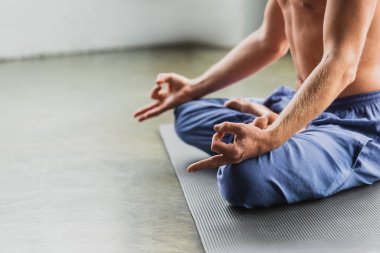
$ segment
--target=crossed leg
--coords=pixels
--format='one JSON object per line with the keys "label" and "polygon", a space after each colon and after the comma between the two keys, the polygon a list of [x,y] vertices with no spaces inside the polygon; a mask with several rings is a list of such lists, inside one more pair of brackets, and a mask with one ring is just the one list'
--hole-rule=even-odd
{"label": "crossed leg", "polygon": [[[258,157],[251,158],[238,164],[230,164],[220,167],[218,171],[218,184],[221,194],[226,201],[233,205],[250,208],[293,203],[310,199],[326,197],[343,190],[365,184],[370,184],[380,179],[380,171],[366,171],[361,160],[368,159],[368,153],[373,147],[368,137],[335,125],[326,125],[312,126],[302,132],[295,135],[280,147]],[[255,119],[254,115],[224,107],[225,99],[202,99],[189,102],[179,106],[175,109],[176,121],[176,130],[181,139],[190,144],[203,150],[209,154],[213,154],[210,148],[214,125],[225,121],[245,123],[251,122]],[[226,136],[224,142],[232,142],[232,136]]]}

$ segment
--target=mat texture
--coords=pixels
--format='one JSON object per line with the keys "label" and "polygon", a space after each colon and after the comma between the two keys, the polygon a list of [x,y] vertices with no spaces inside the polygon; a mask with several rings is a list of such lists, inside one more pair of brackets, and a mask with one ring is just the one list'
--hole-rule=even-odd
{"label": "mat texture", "polygon": [[161,125],[160,132],[177,175],[196,225],[206,253],[216,252],[220,253],[230,252],[341,252],[380,253],[380,184],[359,188],[341,193],[326,199],[286,206],[256,209],[248,209],[229,207],[219,195],[216,180],[216,170],[207,170],[193,174],[186,173],[187,165],[208,155],[184,143],[177,137],[173,125]]}

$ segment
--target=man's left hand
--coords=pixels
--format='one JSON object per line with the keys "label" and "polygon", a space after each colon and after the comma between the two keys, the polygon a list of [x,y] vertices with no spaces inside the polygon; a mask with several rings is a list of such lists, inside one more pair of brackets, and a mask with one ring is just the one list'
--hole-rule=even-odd
{"label": "man's left hand", "polygon": [[[272,135],[265,129],[268,125],[268,115],[264,115],[257,118],[250,124],[225,122],[214,126],[215,133],[212,139],[211,150],[219,154],[206,159],[199,161],[190,165],[187,169],[188,172],[196,172],[204,169],[215,168],[227,164],[236,164],[252,157],[256,157],[271,150],[276,146]],[[223,142],[222,139],[225,134],[231,134],[235,137],[233,143],[229,144]]]}

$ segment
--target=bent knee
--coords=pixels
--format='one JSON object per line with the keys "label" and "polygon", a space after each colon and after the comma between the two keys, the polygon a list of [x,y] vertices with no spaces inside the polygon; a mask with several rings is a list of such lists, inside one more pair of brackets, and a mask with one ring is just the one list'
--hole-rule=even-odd
{"label": "bent knee", "polygon": [[279,205],[287,203],[281,188],[273,177],[269,172],[273,170],[268,170],[256,166],[251,162],[245,161],[239,164],[227,165],[219,168],[218,175],[218,185],[221,196],[232,206],[239,206],[247,208],[264,207]]}
{"label": "bent knee", "polygon": [[194,132],[194,124],[190,121],[188,116],[186,112],[187,111],[188,103],[192,103],[194,101],[192,101],[180,105],[176,107],[174,112],[175,118],[175,129],[177,134],[181,139],[187,143],[190,141]]}
{"label": "bent knee", "polygon": [[205,102],[201,100],[195,100],[180,105],[176,107],[175,112],[175,128],[176,132],[179,137],[183,141],[188,144],[196,147],[212,155],[213,153],[210,148],[211,142],[211,138],[213,134],[213,124],[212,120],[205,120],[206,116],[202,111],[205,110],[201,105]]}

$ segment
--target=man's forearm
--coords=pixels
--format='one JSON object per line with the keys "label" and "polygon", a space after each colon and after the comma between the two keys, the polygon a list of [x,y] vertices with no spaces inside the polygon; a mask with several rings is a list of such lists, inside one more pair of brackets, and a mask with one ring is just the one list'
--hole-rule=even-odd
{"label": "man's forearm", "polygon": [[201,97],[241,80],[256,72],[282,56],[287,50],[287,42],[285,45],[280,43],[272,42],[269,43],[265,40],[260,29],[248,37],[238,45],[221,60],[199,77],[193,80],[194,83],[193,88],[195,97]]}
{"label": "man's forearm", "polygon": [[318,66],[305,81],[292,100],[270,127],[267,129],[274,138],[274,147],[278,147],[305,126],[328,107],[337,96],[353,81],[356,71],[356,66],[344,61],[346,60],[334,59],[328,59],[318,65]]}
{"label": "man's forearm", "polygon": [[351,83],[355,80],[356,74],[360,63],[360,59],[363,52],[367,34],[369,30],[377,5],[377,0],[366,1],[347,0],[343,1],[328,1],[324,21],[323,39],[324,47],[324,55],[320,63],[309,76],[302,85],[300,89],[289,104],[275,121],[268,129],[270,136],[274,136],[276,140],[275,147],[280,145],[306,125],[329,106],[336,97]]}

